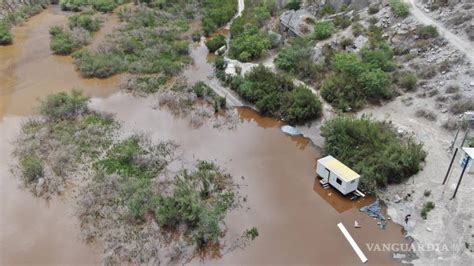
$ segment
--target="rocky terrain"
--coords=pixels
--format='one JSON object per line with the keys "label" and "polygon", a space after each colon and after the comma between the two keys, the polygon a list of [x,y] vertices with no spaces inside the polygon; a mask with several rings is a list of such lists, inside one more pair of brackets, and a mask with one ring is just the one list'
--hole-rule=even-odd
{"label": "rocky terrain", "polygon": [[436,20],[441,22],[449,29],[454,33],[471,41],[474,41],[474,24],[473,19],[474,7],[472,1],[461,0],[441,1],[431,1],[423,0],[415,2],[420,7],[431,17]]}

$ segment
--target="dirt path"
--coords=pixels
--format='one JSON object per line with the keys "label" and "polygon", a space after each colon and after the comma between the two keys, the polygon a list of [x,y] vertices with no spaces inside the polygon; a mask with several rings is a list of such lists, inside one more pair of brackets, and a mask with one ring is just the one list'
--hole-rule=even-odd
{"label": "dirt path", "polygon": [[461,38],[458,36],[450,32],[445,26],[438,22],[434,20],[427,15],[415,4],[415,0],[404,0],[409,3],[412,7],[410,11],[413,16],[419,21],[424,24],[430,24],[435,26],[438,28],[438,32],[455,47],[459,50],[463,52],[473,65],[474,63],[474,45],[470,42]]}

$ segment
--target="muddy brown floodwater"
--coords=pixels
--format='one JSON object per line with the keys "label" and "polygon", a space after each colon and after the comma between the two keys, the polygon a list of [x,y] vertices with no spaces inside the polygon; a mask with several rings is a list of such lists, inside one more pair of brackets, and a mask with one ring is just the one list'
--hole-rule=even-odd
{"label": "muddy brown floodwater", "polygon": [[[341,196],[334,189],[324,190],[315,182],[315,164],[320,152],[306,138],[286,136],[280,132],[281,124],[273,119],[262,117],[252,110],[244,108],[238,110],[242,121],[235,130],[218,130],[209,125],[205,125],[199,128],[191,128],[187,119],[177,119],[165,110],[151,110],[157,101],[151,97],[147,99],[137,98],[121,93],[117,93],[106,99],[95,99],[92,104],[92,108],[113,113],[124,123],[124,128],[131,131],[142,131],[151,135],[154,140],[173,140],[180,144],[186,162],[196,159],[213,160],[226,169],[241,187],[241,195],[247,198],[243,208],[233,212],[226,218],[227,234],[225,245],[233,245],[229,240],[241,235],[247,229],[256,226],[260,235],[246,249],[238,249],[223,255],[220,259],[203,262],[225,264],[329,264],[333,265],[354,264],[361,264],[359,259],[337,227],[337,223],[343,222],[369,259],[368,265],[397,265],[389,252],[369,252],[366,243],[405,243],[400,226],[390,222],[386,230],[379,229],[374,220],[357,209],[371,202],[370,198],[357,201],[351,201]],[[357,229],[353,228],[354,220],[358,220],[363,228]]]}
{"label": "muddy brown floodwater", "polygon": [[[48,30],[51,25],[62,24],[66,19],[65,14],[56,8],[50,8],[23,25],[14,29],[15,45],[0,48],[0,196],[0,265],[29,264],[100,264],[100,246],[88,246],[78,238],[80,228],[73,214],[72,200],[65,197],[46,202],[35,198],[29,192],[21,189],[19,180],[10,173],[12,144],[26,115],[34,113],[37,99],[53,92],[82,88],[88,95],[108,97],[92,99],[91,108],[114,113],[124,124],[123,128],[131,132],[147,132],[156,140],[173,140],[180,144],[183,155],[183,166],[196,159],[215,161],[229,172],[240,186],[240,194],[246,198],[244,207],[231,212],[226,219],[227,233],[222,243],[227,247],[232,245],[231,241],[253,226],[258,228],[259,236],[247,247],[222,254],[220,258],[192,263],[215,264],[305,264],[309,265],[322,264],[338,265],[361,264],[359,259],[337,227],[337,223],[343,222],[348,230],[367,256],[369,265],[396,265],[389,252],[369,252],[366,243],[406,243],[399,225],[389,223],[386,230],[379,229],[375,220],[357,210],[373,200],[369,198],[358,201],[349,201],[332,189],[324,190],[315,182],[315,162],[320,157],[319,149],[304,138],[287,136],[281,133],[279,121],[262,117],[250,109],[239,109],[241,123],[233,130],[216,129],[207,124],[198,128],[191,127],[188,120],[175,117],[165,110],[153,108],[158,100],[154,97],[139,98],[119,92],[111,94],[117,86],[119,77],[103,80],[83,80],[75,70],[70,58],[51,55],[49,48]],[[203,55],[202,68],[188,70],[196,80],[207,78],[212,69]],[[103,32],[109,32],[115,22],[107,23]],[[354,219],[360,222],[362,229],[353,228]]]}
{"label": "muddy brown floodwater", "polygon": [[[37,99],[51,93],[71,90],[75,88],[83,90],[86,95],[93,96],[106,96],[115,91],[122,76],[117,76],[107,79],[83,79],[75,69],[70,56],[61,56],[53,55],[49,47],[49,28],[54,25],[64,25],[67,20],[67,13],[60,11],[58,6],[53,6],[32,18],[21,26],[13,28],[14,44],[7,46],[0,46],[0,119],[6,114],[23,115],[32,113],[33,107],[37,105]],[[114,22],[105,21],[104,28],[95,35],[93,39],[100,39],[113,28],[113,23],[119,23],[115,17],[108,15],[107,18]],[[96,44],[95,40],[92,45]]]}

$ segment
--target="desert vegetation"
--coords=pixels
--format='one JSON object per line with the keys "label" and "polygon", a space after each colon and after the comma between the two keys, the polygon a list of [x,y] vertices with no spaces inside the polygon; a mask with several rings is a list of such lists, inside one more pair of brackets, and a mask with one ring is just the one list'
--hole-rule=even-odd
{"label": "desert vegetation", "polygon": [[208,35],[227,23],[231,20],[237,11],[237,1],[233,0],[202,0],[202,4],[204,8],[203,12],[202,25],[204,33]]}
{"label": "desert vegetation", "polygon": [[275,73],[270,69],[262,65],[255,67],[244,76],[234,76],[229,82],[231,88],[236,91],[246,100],[252,103],[256,104],[257,108],[265,115],[267,115],[284,120],[290,123],[297,124],[306,122],[320,117],[322,113],[321,103],[317,97],[307,87],[294,85],[292,79],[286,76]]}
{"label": "desert vegetation", "polygon": [[84,10],[85,10],[86,7],[90,7],[97,11],[106,13],[107,12],[111,12],[120,4],[124,2],[125,1],[117,0],[60,0],[59,3],[62,10],[69,11],[78,12]]}
{"label": "desert vegetation", "polygon": [[346,111],[358,109],[364,106],[367,101],[371,102],[388,99],[392,97],[394,93],[391,87],[392,82],[391,77],[387,72],[394,70],[393,52],[387,44],[383,43],[373,48],[366,47],[362,49],[359,54],[348,52],[341,52],[337,53],[332,57],[330,65],[332,71],[325,80],[321,87],[321,94],[323,98],[336,107],[342,110]]}
{"label": "desert vegetation", "polygon": [[401,0],[391,0],[389,3],[392,11],[395,17],[397,17],[404,18],[408,16],[409,12],[409,5],[405,3]]}
{"label": "desert vegetation", "polygon": [[275,3],[271,1],[262,1],[264,0],[253,1],[245,0],[245,9],[241,17],[235,19],[231,26],[231,33],[230,54],[232,57],[244,62],[250,61],[261,56],[272,47],[271,38],[269,34],[260,30],[266,21],[271,18],[272,12],[275,12]]}
{"label": "desert vegetation", "polygon": [[402,182],[421,170],[421,164],[424,160],[426,156],[421,144],[416,143],[414,139],[408,137],[400,138],[389,123],[375,121],[367,117],[363,117],[359,119],[346,116],[341,116],[328,121],[321,128],[322,134],[325,138],[324,150],[324,154],[330,154],[343,161],[362,176],[360,185],[362,189],[371,192],[375,192],[378,187],[383,187],[389,184]]}
{"label": "desert vegetation", "polygon": [[44,1],[30,1],[30,3],[23,6],[18,9],[10,9],[6,7],[1,6],[6,9],[8,13],[4,17],[0,19],[0,45],[8,45],[13,43],[13,37],[10,30],[15,25],[20,24],[25,21],[30,17],[39,13],[43,10],[43,4],[47,3]]}
{"label": "desert vegetation", "polygon": [[[185,1],[167,2],[163,6],[153,7],[143,5],[132,8],[122,7],[119,11],[119,16],[125,24],[110,36],[101,51],[94,52],[84,49],[73,54],[77,68],[83,76],[104,78],[118,73],[127,72],[137,74],[160,74],[166,77],[171,77],[179,73],[184,66],[189,62],[188,48],[189,42],[182,36],[188,29],[188,20],[186,15],[194,5]],[[137,35],[141,36],[138,40]]]}
{"label": "desert vegetation", "polygon": [[94,15],[94,13],[89,11],[79,14],[75,14],[69,17],[68,20],[67,27],[59,26],[52,26],[49,31],[50,37],[50,48],[55,54],[62,55],[68,55],[88,44],[92,38],[92,34],[100,29],[102,21],[99,17]]}
{"label": "desert vegetation", "polygon": [[82,165],[93,160],[99,156],[101,152],[111,144],[113,134],[118,125],[110,116],[91,111],[87,108],[88,98],[83,96],[80,92],[76,91],[70,93],[60,93],[48,96],[40,105],[41,118],[28,120],[22,127],[22,131],[17,141],[17,147],[14,153],[19,161],[19,172],[25,185],[37,196],[48,198],[64,191],[68,180],[76,178],[72,173],[80,172]]}
{"label": "desert vegetation", "polygon": [[226,40],[224,35],[220,34],[218,34],[205,42],[206,45],[210,52],[212,53],[216,51],[220,48],[226,45]]}
{"label": "desert vegetation", "polygon": [[[59,93],[50,95],[41,102],[39,109],[41,117],[25,122],[14,153],[18,161],[16,170],[26,186],[37,196],[47,198],[63,193],[70,183],[78,185],[83,183],[75,196],[77,203],[77,215],[81,223],[82,235],[86,241],[101,241],[104,245],[105,262],[110,263],[126,262],[133,263],[167,262],[174,263],[188,260],[199,254],[206,254],[206,248],[220,248],[219,241],[225,234],[223,221],[229,211],[238,206],[240,201],[237,188],[231,176],[227,174],[214,163],[196,160],[194,168],[169,171],[168,165],[179,158],[175,155],[178,147],[174,142],[155,142],[142,133],[120,138],[120,125],[110,116],[92,111],[88,107],[89,99],[77,91],[69,93]],[[258,236],[257,228],[242,233],[241,238],[232,240],[245,242]],[[201,89],[195,88],[201,98],[211,95],[210,89],[199,83]]]}

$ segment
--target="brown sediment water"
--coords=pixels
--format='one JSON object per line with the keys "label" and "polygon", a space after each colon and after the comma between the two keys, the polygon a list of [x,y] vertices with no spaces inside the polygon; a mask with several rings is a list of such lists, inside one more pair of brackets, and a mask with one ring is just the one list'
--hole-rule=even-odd
{"label": "brown sediment water", "polygon": [[[67,91],[74,89],[82,89],[87,96],[106,96],[115,91],[122,76],[117,76],[106,79],[83,79],[75,69],[70,56],[63,56],[53,55],[49,47],[49,28],[54,25],[65,25],[68,13],[63,12],[56,6],[52,6],[41,13],[31,18],[23,25],[13,28],[14,44],[9,46],[0,46],[0,120],[5,114],[20,115],[32,114],[36,105],[37,99],[54,92]],[[94,37],[100,39],[113,27],[114,16],[106,16],[112,19],[112,23],[106,21],[104,30],[99,31]]]}
{"label": "brown sediment water", "polygon": [[[189,162],[196,159],[213,160],[226,169],[240,186],[241,195],[247,198],[243,208],[230,213],[226,219],[227,236],[223,242],[225,246],[232,246],[231,241],[253,226],[257,227],[259,235],[248,247],[223,254],[221,258],[200,263],[235,264],[311,264],[341,265],[350,264],[362,264],[338,228],[337,223],[343,223],[369,259],[368,265],[398,265],[389,252],[369,252],[366,244],[375,243],[406,243],[399,225],[390,222],[384,231],[377,226],[377,221],[358,210],[374,199],[368,198],[357,201],[351,201],[332,189],[324,190],[315,182],[315,163],[319,156],[319,150],[303,137],[291,137],[283,134],[280,130],[281,123],[269,118],[262,117],[250,109],[239,109],[241,122],[235,130],[217,130],[208,125],[193,129],[185,119],[177,119],[165,110],[150,110],[157,100],[134,98],[126,94],[118,93],[106,99],[95,99],[92,104],[93,108],[114,113],[128,130],[149,133],[154,140],[173,140],[180,144],[185,160]],[[363,227],[358,229],[354,228],[354,219]]]}
{"label": "brown sediment water", "polygon": [[[104,98],[94,98],[90,106],[95,109],[115,113],[118,119],[124,123],[124,130],[147,132],[156,140],[173,140],[180,144],[184,159],[183,165],[198,159],[215,161],[229,172],[240,186],[241,195],[246,198],[242,208],[231,212],[226,219],[226,236],[223,242],[224,246],[232,246],[231,240],[241,235],[245,230],[256,226],[260,235],[246,247],[222,254],[220,258],[196,263],[221,264],[302,264],[313,265],[317,264],[334,265],[361,264],[359,259],[337,227],[337,223],[342,222],[367,256],[369,265],[393,265],[399,263],[393,260],[389,252],[369,252],[366,243],[406,243],[399,225],[389,223],[386,230],[379,229],[375,220],[357,210],[373,199],[367,198],[352,202],[333,189],[323,190],[315,180],[315,163],[321,152],[307,138],[287,136],[280,131],[281,122],[263,117],[249,109],[239,109],[241,123],[233,130],[218,130],[207,124],[197,128],[192,127],[186,119],[177,118],[164,109],[154,109],[157,100],[153,97],[137,98],[120,92],[110,95],[117,87],[118,77],[103,80],[95,79],[82,79],[74,69],[71,58],[52,55],[49,46],[48,28],[52,25],[65,23],[65,14],[56,8],[50,8],[19,27],[14,28],[15,45],[0,47],[0,164],[0,265],[25,264],[100,264],[101,248],[84,244],[78,237],[80,229],[77,220],[73,215],[71,199],[57,199],[47,202],[33,197],[30,192],[20,189],[20,182],[10,171],[12,143],[26,114],[31,114],[37,104],[36,99],[54,92],[82,88],[89,96],[111,96]],[[206,58],[208,50],[201,44],[193,48],[192,55],[196,64],[185,71],[185,75],[193,82],[209,79],[213,71]],[[101,38],[115,26],[111,21],[95,38]],[[356,230],[353,226],[355,219],[363,226]]]}
{"label": "brown sediment water", "polygon": [[19,179],[13,176],[11,171],[13,143],[12,142],[19,132],[21,124],[25,118],[14,116],[7,116],[0,123],[0,248],[0,265],[20,265],[85,264],[99,264],[101,259],[100,249],[86,244],[79,239],[80,228],[78,221],[73,212],[72,204],[63,199],[55,199],[48,201],[36,198],[28,191],[21,188]]}

